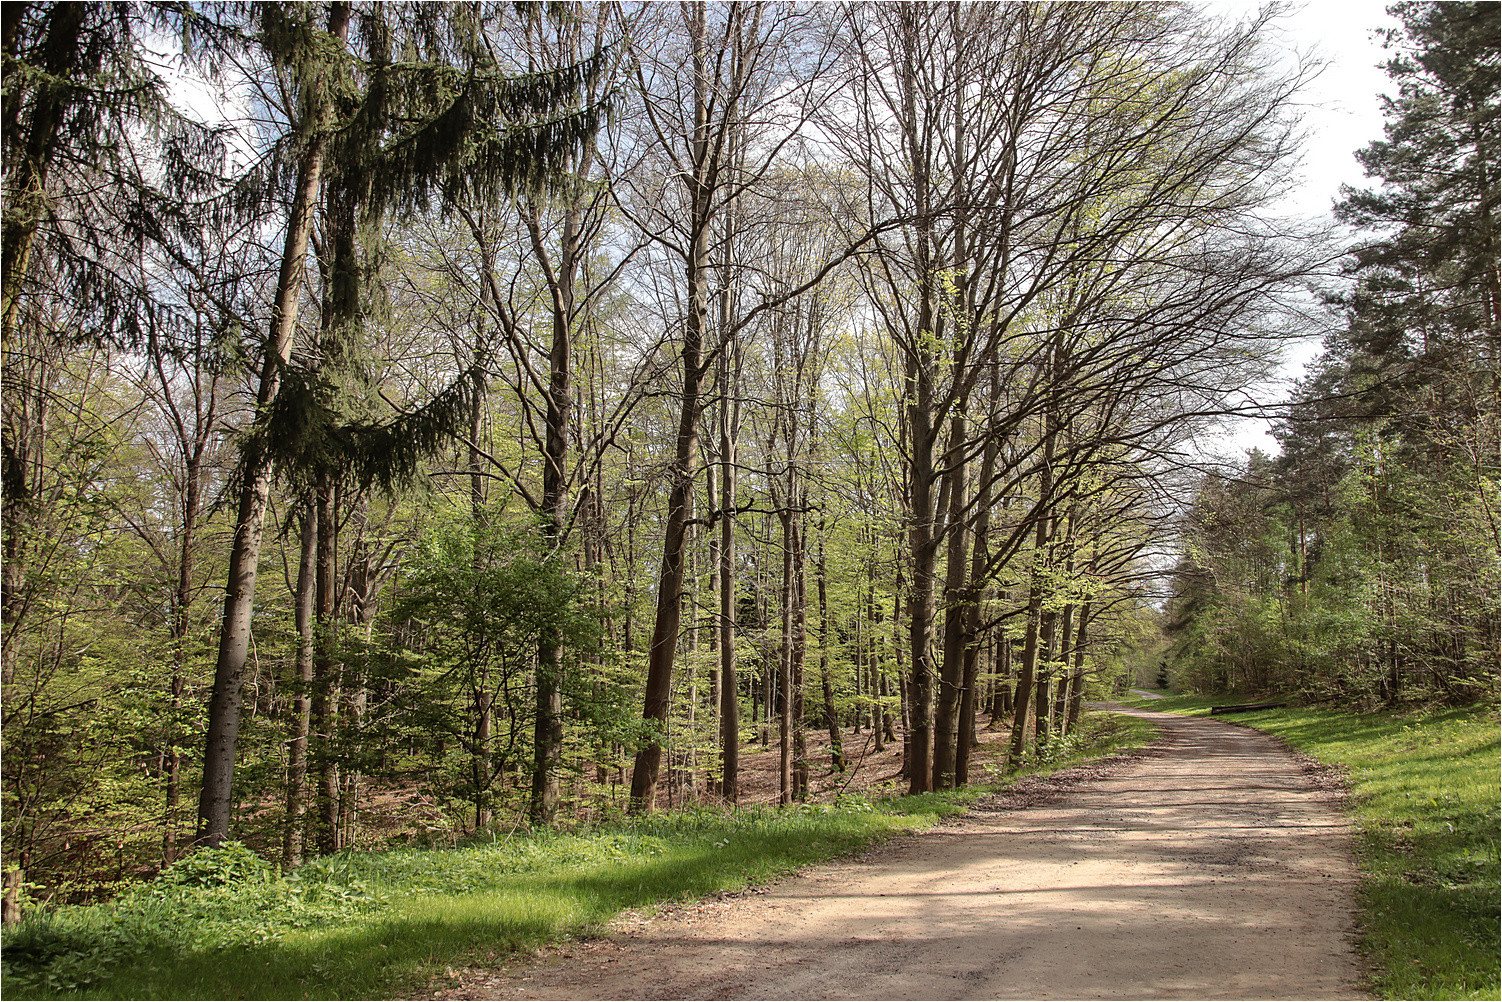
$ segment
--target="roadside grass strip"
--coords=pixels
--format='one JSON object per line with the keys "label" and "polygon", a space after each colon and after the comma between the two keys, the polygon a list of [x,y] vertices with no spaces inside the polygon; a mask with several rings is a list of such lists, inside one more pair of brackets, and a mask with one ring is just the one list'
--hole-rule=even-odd
{"label": "roadside grass strip", "polygon": [[[1241,713],[1230,719],[1280,737],[1292,747],[1344,773],[1351,793],[1350,812],[1358,827],[1357,862],[1363,878],[1360,900],[1361,949],[1368,959],[1373,990],[1386,999],[1498,999],[1499,992],[1499,920],[1499,831],[1502,827],[1499,809],[1499,717],[1493,706],[1356,715],[1312,708],[1292,708]],[[1142,708],[1200,715],[1229,698],[1178,697],[1128,701]]]}
{"label": "roadside grass strip", "polygon": [[[996,790],[982,786],[887,801],[844,797],[837,805],[675,812],[637,819],[619,818],[584,831],[541,830],[486,838],[459,848],[350,853],[321,858],[284,874],[238,843],[194,854],[148,884],[137,885],[108,903],[37,910],[3,936],[3,983],[5,998],[214,999],[406,997],[445,986],[465,968],[494,966],[547,944],[597,932],[623,911],[744,889],[808,865],[857,851],[897,834],[927,827]],[[1148,743],[1152,728],[1103,714],[1089,719],[1091,738],[1022,773],[1033,776]]]}

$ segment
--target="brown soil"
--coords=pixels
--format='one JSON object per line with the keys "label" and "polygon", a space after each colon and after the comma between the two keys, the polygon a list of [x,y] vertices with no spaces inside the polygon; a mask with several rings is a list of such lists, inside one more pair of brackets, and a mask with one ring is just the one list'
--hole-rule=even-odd
{"label": "brown soil", "polygon": [[464,973],[458,985],[434,997],[473,999],[748,999],[1194,998],[1279,999],[1359,998],[1360,971],[1354,951],[1349,834],[1324,783],[1266,734],[1213,720],[1125,709],[1160,726],[1163,737],[1149,754],[1004,794],[959,821],[888,843],[863,857],[815,868],[764,889],[674,908],[651,917],[624,915],[603,938],[567,944],[508,970]]}

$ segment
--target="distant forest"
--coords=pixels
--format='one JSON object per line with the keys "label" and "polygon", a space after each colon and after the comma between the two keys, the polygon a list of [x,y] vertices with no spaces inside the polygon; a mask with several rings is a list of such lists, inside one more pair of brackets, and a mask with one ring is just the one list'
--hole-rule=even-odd
{"label": "distant forest", "polygon": [[[1398,3],[1384,135],[1360,154],[1373,183],[1338,202],[1339,231],[1279,214],[1297,174],[1301,88],[1316,70],[1273,49],[1275,10],[1235,23],[1178,3],[161,3],[6,3],[3,12],[3,860],[58,900],[85,899],[154,872],[197,846],[236,839],[289,866],[321,853],[679,806],[742,803],[741,749],[777,749],[777,802],[805,800],[813,771],[840,773],[863,748],[901,747],[903,787],[915,793],[967,784],[978,726],[1004,732],[1013,766],[1074,742],[1087,701],[1155,680],[1202,692],[1269,693],[1345,706],[1496,699],[1499,665],[1498,3]],[[1275,416],[1280,455],[1217,467],[1196,444],[1236,416]],[[1292,341],[1323,337],[1324,350],[1290,400],[1255,399]]]}

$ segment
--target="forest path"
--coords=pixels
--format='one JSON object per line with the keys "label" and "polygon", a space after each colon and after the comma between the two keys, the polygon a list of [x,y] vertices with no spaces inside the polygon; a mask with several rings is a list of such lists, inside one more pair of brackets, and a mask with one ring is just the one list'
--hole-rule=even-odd
{"label": "forest path", "polygon": [[1141,698],[1152,699],[1161,699],[1166,697],[1160,692],[1155,692],[1143,689],[1133,688],[1128,690],[1130,694]]}
{"label": "forest path", "polygon": [[749,999],[1195,998],[1282,999],[1360,998],[1360,968],[1352,945],[1355,875],[1349,856],[1350,833],[1315,774],[1265,734],[1215,720],[1112,707],[1156,723],[1163,736],[1148,754],[1042,789],[1037,782],[951,823],[888,843],[856,859],[815,867],[763,890],[674,908],[653,918],[618,921],[607,938],[566,944],[548,956],[445,992],[442,998]]}

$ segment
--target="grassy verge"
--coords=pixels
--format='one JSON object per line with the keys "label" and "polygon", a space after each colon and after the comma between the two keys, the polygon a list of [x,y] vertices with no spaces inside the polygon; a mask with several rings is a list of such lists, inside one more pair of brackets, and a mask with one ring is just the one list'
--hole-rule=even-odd
{"label": "grassy verge", "polygon": [[[596,930],[622,911],[743,888],[956,814],[996,787],[975,788],[880,801],[845,799],[841,803],[727,813],[704,811],[619,821],[583,832],[542,831],[451,849],[348,854],[317,860],[289,874],[280,874],[239,845],[196,854],[153,882],[133,889],[110,903],[38,913],[4,935],[4,990],[7,998],[371,998],[412,996],[458,968],[495,963],[539,946]],[[1146,744],[1151,731],[1138,722],[1094,717],[1089,739],[1065,747],[1027,772],[1050,772],[1097,755]]]}
{"label": "grassy verge", "polygon": [[[1305,754],[1346,771],[1352,795],[1351,812],[1359,827],[1358,862],[1364,877],[1361,898],[1362,947],[1371,964],[1375,989],[1389,999],[1495,999],[1499,997],[1499,718],[1495,708],[1472,708],[1358,715],[1313,708],[1289,708],[1236,714],[1231,720],[1277,735]],[[1130,700],[1145,708],[1203,715],[1211,704],[1232,700],[1173,696],[1163,700]]]}

